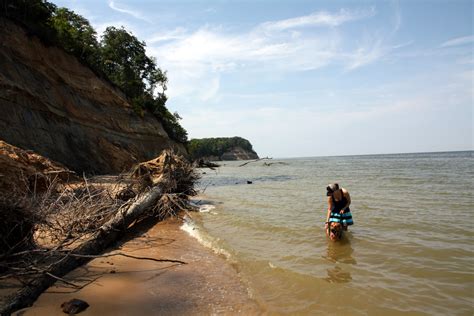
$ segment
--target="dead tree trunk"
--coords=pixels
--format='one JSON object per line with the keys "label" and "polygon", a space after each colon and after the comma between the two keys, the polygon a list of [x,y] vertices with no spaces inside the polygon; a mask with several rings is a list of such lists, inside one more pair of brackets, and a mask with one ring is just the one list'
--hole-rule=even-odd
{"label": "dead tree trunk", "polygon": [[[89,239],[70,252],[77,255],[89,255],[98,254],[103,251],[121,236],[132,223],[139,218],[158,200],[162,193],[161,185],[157,185],[147,192],[142,195],[131,205],[127,209],[121,210],[111,219],[99,228],[99,230]],[[25,307],[31,306],[41,293],[54,284],[57,279],[51,276],[61,277],[91,259],[77,256],[65,255],[65,257],[54,264],[38,278],[34,280],[9,298],[6,304],[0,308],[0,315],[9,315],[13,312]]]}
{"label": "dead tree trunk", "polygon": [[273,159],[274,158],[265,157],[263,158],[259,158],[254,160],[248,161],[238,166],[241,167],[242,167],[250,163],[257,162],[263,160]]}

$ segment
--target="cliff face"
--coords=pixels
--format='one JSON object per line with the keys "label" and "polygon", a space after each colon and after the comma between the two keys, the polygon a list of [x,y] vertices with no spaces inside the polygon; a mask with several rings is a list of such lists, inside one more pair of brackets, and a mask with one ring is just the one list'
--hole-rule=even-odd
{"label": "cliff face", "polygon": [[244,160],[259,159],[258,155],[254,152],[247,151],[240,147],[235,147],[230,150],[224,153],[220,158],[222,160]]}
{"label": "cliff face", "polygon": [[184,146],[171,140],[158,120],[149,114],[142,118],[135,114],[123,93],[95,75],[90,69],[84,66],[74,57],[55,47],[47,47],[36,37],[28,37],[23,29],[9,21],[0,18],[0,138],[12,144],[25,149],[31,149],[49,158],[62,163],[74,170],[98,173],[115,173],[128,169],[135,162],[148,160],[157,156],[163,149],[172,148],[180,154],[186,154]]}

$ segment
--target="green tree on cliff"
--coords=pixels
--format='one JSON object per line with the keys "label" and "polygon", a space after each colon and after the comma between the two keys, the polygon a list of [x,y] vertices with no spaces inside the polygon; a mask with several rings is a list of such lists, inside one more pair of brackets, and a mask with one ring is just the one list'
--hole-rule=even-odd
{"label": "green tree on cliff", "polygon": [[50,24],[50,19],[57,7],[52,3],[42,0],[0,0],[0,16],[4,16],[17,22],[23,25],[32,33],[38,36],[49,44],[56,42],[56,36],[55,31]]}
{"label": "green tree on cliff", "polygon": [[204,157],[214,156],[219,157],[223,155],[227,151],[231,149],[236,147],[240,147],[245,150],[255,153],[251,144],[248,140],[240,137],[224,137],[222,138],[212,138],[194,139],[190,140],[187,146],[188,151],[192,159],[198,159]]}
{"label": "green tree on cliff", "polygon": [[99,44],[96,38],[96,32],[87,19],[65,8],[57,8],[51,18],[51,24],[56,30],[58,39],[65,50],[74,55],[87,62],[95,67],[99,65],[100,54],[99,53]]}
{"label": "green tree on cliff", "polygon": [[[101,44],[102,68],[106,75],[126,93],[131,99],[136,109],[147,109],[157,116],[161,121],[166,132],[175,140],[182,143],[187,142],[187,132],[179,123],[180,117],[172,114],[168,110],[165,105],[167,98],[165,94],[167,81],[166,73],[158,68],[154,59],[146,55],[145,44],[123,28],[108,27],[102,37]],[[160,88],[158,92],[156,88]]]}
{"label": "green tree on cliff", "polygon": [[145,49],[146,46],[144,42],[140,41],[134,36],[123,28],[108,27],[103,34],[101,42],[101,53],[103,60],[103,69],[110,79],[122,88],[127,94],[133,98],[139,97],[145,94],[153,95],[157,87],[161,87],[161,91],[157,94],[163,94],[166,89],[167,78],[164,72],[156,66],[154,59],[147,56]]}

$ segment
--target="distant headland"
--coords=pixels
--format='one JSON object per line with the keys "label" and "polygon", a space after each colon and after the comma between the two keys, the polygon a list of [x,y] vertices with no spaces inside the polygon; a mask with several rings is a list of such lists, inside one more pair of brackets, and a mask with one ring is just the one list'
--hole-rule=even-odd
{"label": "distant headland", "polygon": [[259,158],[257,154],[253,149],[252,144],[246,139],[237,136],[235,137],[207,138],[197,139],[192,139],[188,144],[188,151],[191,159],[196,160],[200,159],[213,161],[222,160],[242,160],[257,159]]}

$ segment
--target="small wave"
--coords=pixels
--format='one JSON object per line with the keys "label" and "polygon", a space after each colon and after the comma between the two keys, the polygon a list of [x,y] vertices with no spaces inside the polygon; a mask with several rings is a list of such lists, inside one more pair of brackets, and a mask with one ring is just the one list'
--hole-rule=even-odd
{"label": "small wave", "polygon": [[206,203],[202,203],[202,201],[191,201],[189,204],[193,207],[197,209],[199,213],[209,213],[214,215],[218,213],[211,211],[215,209],[215,206],[212,204]]}
{"label": "small wave", "polygon": [[231,260],[231,254],[227,251],[221,247],[217,246],[217,240],[213,239],[212,237],[208,235],[199,227],[196,224],[190,217],[186,216],[182,225],[181,225],[180,229],[184,231],[194,238],[201,244],[207,248],[211,249],[215,253],[219,255],[223,255],[226,259]]}
{"label": "small wave", "polygon": [[208,213],[215,214],[215,212],[211,212],[214,208],[215,210],[215,206],[210,204],[202,204],[204,205],[199,205],[199,212],[204,213]]}

